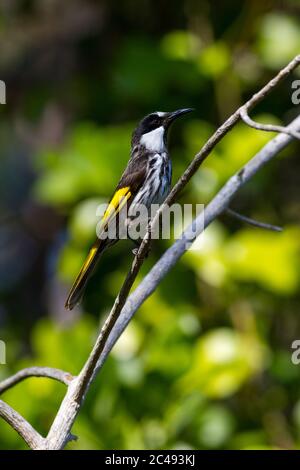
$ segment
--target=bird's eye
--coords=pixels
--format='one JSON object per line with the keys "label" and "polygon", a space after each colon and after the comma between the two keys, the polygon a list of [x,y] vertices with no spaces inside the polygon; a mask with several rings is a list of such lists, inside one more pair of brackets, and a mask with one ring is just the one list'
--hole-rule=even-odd
{"label": "bird's eye", "polygon": [[142,133],[146,133],[156,129],[157,128],[161,125],[161,119],[158,115],[154,114],[147,116],[142,123]]}
{"label": "bird's eye", "polygon": [[154,115],[152,117],[151,115],[150,125],[153,126],[158,126],[160,123],[160,118],[158,116]]}

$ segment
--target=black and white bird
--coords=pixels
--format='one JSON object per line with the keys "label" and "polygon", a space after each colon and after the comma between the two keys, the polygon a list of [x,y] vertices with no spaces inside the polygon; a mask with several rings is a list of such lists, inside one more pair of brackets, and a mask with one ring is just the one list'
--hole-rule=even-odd
{"label": "black and white bird", "polygon": [[[104,214],[101,223],[101,229],[96,241],[90,250],[84,263],[70,291],[65,305],[66,309],[72,309],[81,299],[87,282],[104,250],[118,241],[119,237],[113,239],[100,236],[105,232],[109,232],[109,227],[120,215],[122,208],[126,205],[129,219],[135,212],[136,206],[144,205],[149,211],[153,204],[157,205],[162,203],[170,191],[172,172],[172,165],[167,146],[167,135],[171,124],[179,117],[192,111],[190,107],[171,112],[155,112],[148,115],[141,120],[132,135],[130,159]],[[125,226],[128,222],[128,217],[124,222]]]}

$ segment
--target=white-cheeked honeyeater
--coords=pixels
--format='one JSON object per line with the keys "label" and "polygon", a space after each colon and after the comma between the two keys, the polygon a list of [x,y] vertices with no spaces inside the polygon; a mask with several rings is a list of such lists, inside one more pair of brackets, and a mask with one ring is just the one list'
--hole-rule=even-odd
{"label": "white-cheeked honeyeater", "polygon": [[[172,112],[158,112],[152,113],[143,118],[133,132],[131,144],[131,153],[129,161],[114,192],[101,221],[102,232],[107,231],[122,209],[126,205],[128,214],[133,213],[136,205],[143,205],[150,209],[153,204],[161,204],[167,196],[171,187],[172,165],[167,146],[167,136],[169,127],[176,118],[192,111],[189,107]],[[103,238],[98,234],[98,238],[90,250],[84,263],[70,291],[65,305],[66,309],[72,309],[81,299],[87,282],[104,250],[118,241],[118,238]]]}

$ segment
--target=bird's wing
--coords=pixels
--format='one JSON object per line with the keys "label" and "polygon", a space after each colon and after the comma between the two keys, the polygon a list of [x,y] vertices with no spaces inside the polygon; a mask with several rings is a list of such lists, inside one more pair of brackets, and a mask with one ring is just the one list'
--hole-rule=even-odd
{"label": "bird's wing", "polygon": [[134,166],[128,165],[112,197],[102,218],[102,227],[99,236],[91,248],[71,289],[66,302],[65,307],[71,310],[81,299],[86,283],[103,251],[107,246],[107,239],[102,240],[101,235],[120,212],[126,203],[130,205],[139,188],[140,188],[145,179],[146,169],[144,165],[139,169],[134,170]]}
{"label": "bird's wing", "polygon": [[124,206],[128,203],[128,208],[129,207],[134,197],[144,182],[146,173],[146,169],[144,165],[141,165],[141,168],[136,168],[136,164],[132,165],[129,164],[124,172],[116,189],[109,203],[103,216],[101,221],[102,229],[99,235],[100,237],[102,231],[106,230],[110,223],[121,211]]}

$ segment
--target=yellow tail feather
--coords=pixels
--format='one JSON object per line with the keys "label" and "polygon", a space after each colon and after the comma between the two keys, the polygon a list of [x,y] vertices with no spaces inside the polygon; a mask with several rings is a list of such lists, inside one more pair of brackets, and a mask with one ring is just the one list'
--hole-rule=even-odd
{"label": "yellow tail feather", "polygon": [[[72,310],[77,303],[81,300],[87,281],[94,270],[96,264],[107,245],[105,240],[98,239],[89,252],[85,261],[71,289],[65,304],[66,309]],[[103,225],[103,230],[107,226],[111,219],[117,215],[131,196],[130,187],[122,188],[116,191],[107,208],[102,219]]]}
{"label": "yellow tail feather", "polygon": [[103,243],[98,246],[94,245],[91,249],[71,289],[65,304],[66,309],[72,310],[76,304],[80,301],[84,291],[86,283],[93,271],[97,261],[105,248],[105,244]]}

